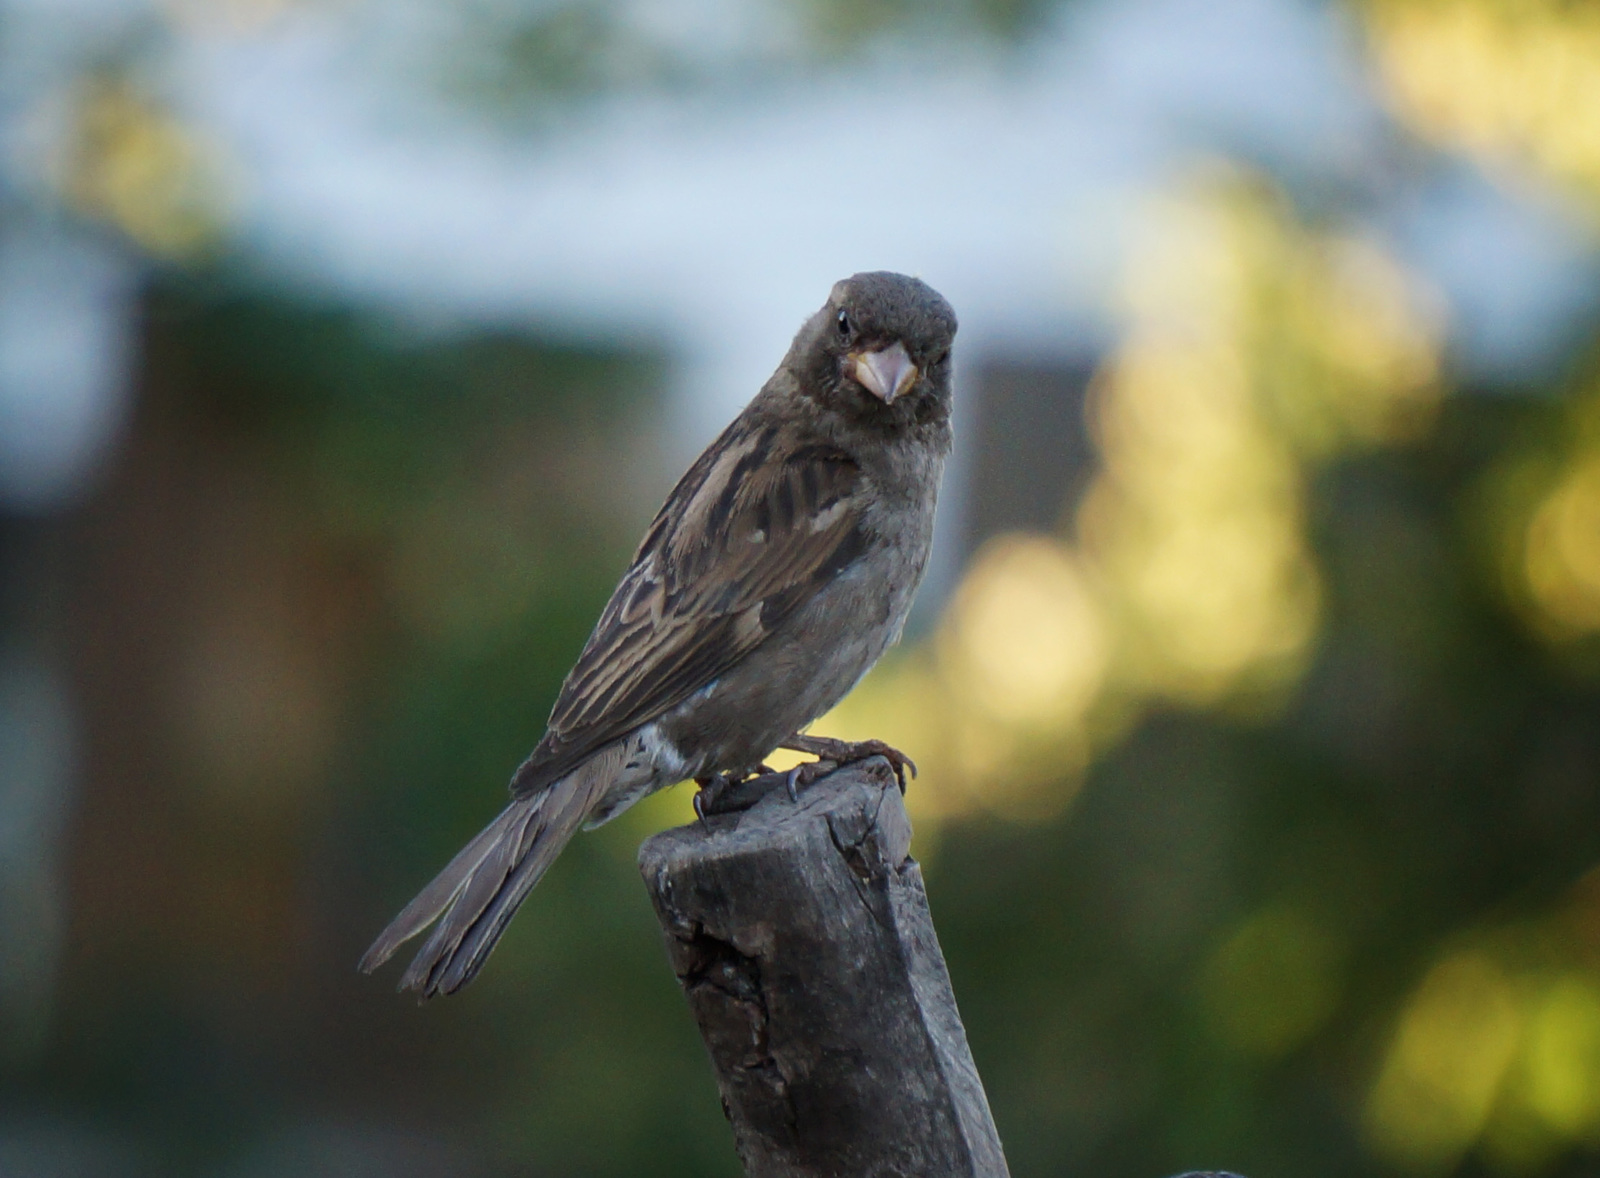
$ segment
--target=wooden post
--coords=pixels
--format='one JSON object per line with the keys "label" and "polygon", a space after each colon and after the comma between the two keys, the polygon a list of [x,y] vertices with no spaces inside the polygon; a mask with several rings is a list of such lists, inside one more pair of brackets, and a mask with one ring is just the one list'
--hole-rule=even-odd
{"label": "wooden post", "polygon": [[747,810],[661,833],[643,844],[639,863],[665,933],[671,962],[711,1055],[737,1151],[749,1178],[1006,1178],[1006,1163],[958,1013],[931,919],[919,867],[909,856],[911,828],[888,763],[876,758],[836,771],[790,799],[780,785]]}

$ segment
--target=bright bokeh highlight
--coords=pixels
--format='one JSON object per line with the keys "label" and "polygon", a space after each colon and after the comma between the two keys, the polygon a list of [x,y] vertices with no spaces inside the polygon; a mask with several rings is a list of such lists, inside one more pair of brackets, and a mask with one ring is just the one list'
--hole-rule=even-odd
{"label": "bright bokeh highlight", "polygon": [[1524,556],[1527,587],[1547,626],[1561,637],[1572,637],[1600,631],[1600,451],[1588,446],[1578,447],[1527,523]]}
{"label": "bright bokeh highlight", "polygon": [[1600,198],[1600,7],[1558,0],[1372,0],[1363,6],[1381,74],[1396,111],[1413,128],[1440,144],[1466,151],[1503,170],[1534,170],[1551,176],[1591,203]]}
{"label": "bright bokeh highlight", "polygon": [[1101,689],[1108,658],[1106,627],[1101,610],[1079,564],[1065,546],[1042,537],[1005,536],[991,545],[975,562],[952,605],[947,625],[941,635],[940,658],[958,695],[999,722],[1020,727],[1053,727],[1080,719]]}
{"label": "bright bokeh highlight", "polygon": [[1600,1140],[1600,979],[1593,953],[1593,874],[1551,913],[1482,929],[1442,951],[1403,1002],[1365,1102],[1367,1143],[1381,1159],[1403,1174],[1444,1174],[1474,1154],[1492,1171],[1510,1176],[1539,1172],[1573,1148],[1593,1148]]}
{"label": "bright bokeh highlight", "polygon": [[1453,1166],[1482,1133],[1503,1080],[1513,1060],[1521,1031],[1520,1012],[1511,982],[1491,959],[1476,953],[1460,953],[1444,959],[1427,974],[1405,1010],[1368,1106],[1368,1139],[1374,1149],[1402,1169],[1421,1173],[1444,1172]]}
{"label": "bright bokeh highlight", "polygon": [[224,215],[222,168],[215,146],[161,103],[125,78],[102,77],[86,80],[75,97],[70,117],[72,130],[51,170],[68,203],[80,212],[113,225],[144,250],[167,259],[188,257],[217,240]]}

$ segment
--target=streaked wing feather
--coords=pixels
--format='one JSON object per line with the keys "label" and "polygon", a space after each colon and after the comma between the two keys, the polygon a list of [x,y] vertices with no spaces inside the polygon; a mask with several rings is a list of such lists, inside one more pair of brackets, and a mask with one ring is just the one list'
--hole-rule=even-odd
{"label": "streaked wing feather", "polygon": [[865,550],[860,505],[860,471],[854,461],[833,446],[792,444],[778,425],[754,429],[740,419],[685,474],[656,517],[558,697],[545,738],[513,779],[512,792],[520,798],[546,787],[599,748],[672,709],[723,674],[756,647],[787,617]]}

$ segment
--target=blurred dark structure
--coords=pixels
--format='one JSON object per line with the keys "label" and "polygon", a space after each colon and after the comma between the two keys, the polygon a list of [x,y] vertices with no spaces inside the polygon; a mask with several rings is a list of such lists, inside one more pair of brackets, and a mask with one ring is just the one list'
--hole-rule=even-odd
{"label": "blurred dark structure", "polygon": [[986,540],[1009,531],[1053,532],[1072,520],[1098,465],[1085,411],[1090,384],[1098,365],[1097,357],[1085,356],[1076,361],[986,362],[980,358],[968,382],[975,405],[970,412],[974,436],[965,442],[973,456],[965,488],[963,557],[968,557]]}

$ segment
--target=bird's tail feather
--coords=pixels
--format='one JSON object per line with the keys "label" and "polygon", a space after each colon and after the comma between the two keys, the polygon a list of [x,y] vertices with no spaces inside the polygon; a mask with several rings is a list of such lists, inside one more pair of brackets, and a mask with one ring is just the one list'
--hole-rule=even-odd
{"label": "bird's tail feather", "polygon": [[359,964],[366,973],[379,967],[403,944],[437,918],[438,922],[400,980],[400,988],[413,990],[424,998],[454,992],[469,982],[483,965],[515,911],[578,828],[595,799],[611,778],[609,758],[601,755],[536,795],[514,801],[458,854],[379,936]]}

